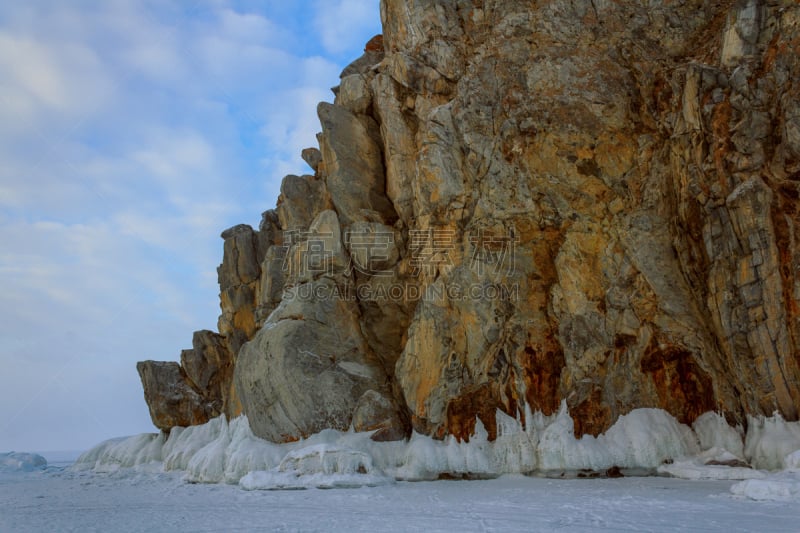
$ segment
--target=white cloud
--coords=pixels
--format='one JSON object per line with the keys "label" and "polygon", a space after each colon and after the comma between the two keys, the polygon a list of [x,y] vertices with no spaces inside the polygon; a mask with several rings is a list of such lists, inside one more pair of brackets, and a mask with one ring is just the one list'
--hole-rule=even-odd
{"label": "white cloud", "polygon": [[240,13],[228,8],[222,8],[219,12],[219,29],[218,34],[228,39],[245,43],[278,46],[282,43],[288,42],[291,38],[288,32],[272,21],[263,16],[252,13]]}
{"label": "white cloud", "polygon": [[7,31],[0,31],[0,124],[0,135],[9,137],[26,133],[35,133],[44,138],[52,137],[54,132],[85,118],[87,114],[98,112],[108,101],[113,90],[113,84],[103,70],[97,55],[88,47],[73,43],[60,43],[56,46],[48,46],[30,37],[14,35]]}
{"label": "white cloud", "polygon": [[185,58],[180,52],[172,38],[170,43],[166,43],[162,40],[156,41],[146,41],[138,42],[130,48],[123,51],[120,55],[121,64],[125,65],[130,70],[131,76],[144,76],[155,82],[180,83],[190,76],[186,64]]}
{"label": "white cloud", "polygon": [[209,141],[196,131],[179,131],[158,129],[150,132],[147,138],[148,145],[132,153],[132,158],[146,174],[165,185],[186,190],[192,183],[198,173],[212,172],[216,170],[217,164],[213,148]]}
{"label": "white cloud", "polygon": [[[378,10],[379,0],[320,0],[316,3],[314,26],[321,36],[322,43],[329,54],[338,55],[366,45],[365,33],[375,26]],[[373,36],[369,34],[368,39]]]}

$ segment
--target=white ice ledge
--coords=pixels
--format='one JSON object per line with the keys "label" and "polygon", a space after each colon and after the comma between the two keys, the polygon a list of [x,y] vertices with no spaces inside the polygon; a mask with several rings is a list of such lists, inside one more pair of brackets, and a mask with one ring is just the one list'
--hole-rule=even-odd
{"label": "white ice ledge", "polygon": [[[172,429],[167,439],[161,434],[146,434],[107,441],[80,456],[73,469],[113,472],[128,468],[160,471],[183,470],[188,482],[238,484],[247,490],[374,486],[400,480],[432,480],[444,475],[459,477],[491,477],[507,474],[525,474],[592,471],[601,473],[613,467],[644,470],[689,479],[727,479],[763,481],[769,478],[767,471],[797,467],[800,463],[800,441],[800,423],[784,421],[779,415],[750,419],[746,436],[741,428],[732,428],[717,413],[705,413],[691,427],[678,423],[672,416],[660,409],[637,409],[622,417],[604,434],[576,439],[565,402],[558,413],[551,416],[525,411],[526,423],[497,411],[497,438],[490,442],[484,426],[477,420],[475,434],[467,444],[449,437],[441,441],[414,433],[409,441],[373,442],[369,433],[341,432],[328,429],[299,442],[276,444],[254,437],[245,416],[227,422],[223,416],[200,426]],[[743,497],[770,492],[759,485],[738,486],[736,494]],[[800,488],[782,488],[780,498],[800,494]]]}

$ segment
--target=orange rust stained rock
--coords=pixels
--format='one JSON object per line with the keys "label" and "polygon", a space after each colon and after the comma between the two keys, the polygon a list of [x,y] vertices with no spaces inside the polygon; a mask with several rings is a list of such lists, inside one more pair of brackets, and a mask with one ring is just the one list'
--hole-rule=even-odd
{"label": "orange rust stained rock", "polygon": [[462,395],[447,404],[447,426],[451,435],[455,436],[457,440],[468,442],[470,437],[475,431],[476,417],[481,421],[486,429],[490,442],[497,438],[496,413],[497,409],[503,409],[502,403],[493,389],[492,385],[487,384],[473,390],[467,390]]}
{"label": "orange rust stained rock", "polygon": [[366,44],[364,50],[366,52],[382,52],[384,49],[383,37],[380,33],[371,38]]}
{"label": "orange rust stained rock", "polygon": [[730,122],[732,114],[732,107],[728,98],[715,107],[712,117],[712,125],[715,145],[714,152],[714,159],[721,184],[724,190],[728,190],[727,173],[725,165],[725,157],[730,149]]}
{"label": "orange rust stained rock", "polygon": [[673,106],[673,102],[672,102],[674,94],[671,86],[662,73],[657,73],[653,86],[652,95],[654,108],[659,112],[663,113],[669,110]]}
{"label": "orange rust stained rock", "polygon": [[563,352],[558,344],[548,346],[547,352],[544,347],[537,347],[538,350],[530,346],[525,346],[525,356],[523,360],[526,389],[526,400],[533,411],[540,411],[546,415],[552,414],[558,410],[560,402],[559,388],[562,369],[565,365]]}
{"label": "orange rust stained rock", "polygon": [[[794,283],[796,263],[793,256],[793,251],[797,248],[798,232],[800,225],[800,215],[797,211],[797,204],[799,195],[797,186],[792,183],[784,183],[778,189],[779,193],[773,196],[772,217],[777,248],[779,252],[779,272],[781,277],[784,303],[787,315],[788,332],[793,341],[793,346],[797,347],[800,334],[800,303],[795,296]],[[798,365],[800,365],[800,350],[795,349],[794,357]]]}
{"label": "orange rust stained rock", "polygon": [[642,372],[650,375],[657,391],[660,408],[667,410],[682,423],[691,424],[699,415],[716,408],[711,377],[700,368],[692,354],[683,347],[671,345],[658,345],[654,339],[647,349],[641,363]]}
{"label": "orange rust stained rock", "polygon": [[574,422],[574,434],[577,439],[586,434],[596,436],[606,431],[612,424],[611,415],[611,411],[608,406],[603,403],[602,395],[599,388],[595,388],[586,400],[576,405],[569,408],[570,414]]}
{"label": "orange rust stained rock", "polygon": [[787,50],[786,42],[778,44],[780,36],[776,34],[770,43],[764,56],[761,69],[761,73],[769,71],[773,69],[775,61],[779,54],[785,54]]}

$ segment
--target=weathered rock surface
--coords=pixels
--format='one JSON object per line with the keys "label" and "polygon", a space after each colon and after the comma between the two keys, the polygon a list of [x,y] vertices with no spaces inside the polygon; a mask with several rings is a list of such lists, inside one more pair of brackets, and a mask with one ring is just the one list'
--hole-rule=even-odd
{"label": "weathered rock surface", "polygon": [[280,225],[285,231],[307,230],[316,214],[330,206],[330,202],[325,183],[313,176],[302,176],[288,175],[283,180],[281,187],[281,194],[278,201],[277,213]]}
{"label": "weathered rock surface", "polygon": [[[520,288],[516,298],[495,302],[443,298],[418,304],[396,375],[418,431],[467,436],[477,415],[492,433],[494,408],[514,414],[523,400],[549,414],[566,397],[578,434],[602,432],[620,415],[635,407],[661,407],[688,423],[704,411],[718,409],[740,422],[745,414],[778,411],[794,419],[800,402],[796,311],[797,306],[794,207],[781,198],[797,198],[795,158],[787,141],[786,94],[796,94],[798,6],[788,2],[699,2],[646,8],[635,2],[581,4],[554,2],[535,7],[525,2],[383,2],[387,60],[373,83],[381,124],[388,161],[387,190],[415,191],[394,204],[408,227],[452,229],[455,246],[433,269],[431,283],[443,288],[493,282]],[[514,237],[513,267],[494,278],[473,259],[475,236],[488,233],[495,246],[499,236]]]}
{"label": "weathered rock surface", "polygon": [[318,148],[310,147],[302,150],[301,155],[302,159],[316,172],[318,171],[320,163],[322,162],[322,157],[321,153]]}
{"label": "weathered rock surface", "polygon": [[191,385],[180,365],[174,362],[144,361],[137,363],[137,370],[140,376],[153,423],[158,428],[166,431],[175,426],[186,426],[202,424],[214,417],[219,416],[220,412],[213,404],[207,402]]}
{"label": "weathered rock surface", "polygon": [[[351,425],[358,400],[369,391],[386,390],[387,378],[377,359],[370,351],[360,331],[357,305],[332,295],[341,289],[334,280],[325,277],[295,287],[283,300],[254,339],[241,350],[236,367],[237,389],[253,430],[257,435],[276,441],[296,440],[327,428],[347,430]],[[397,419],[397,409],[387,400],[376,413],[363,413],[357,420],[362,429],[378,429],[393,415]]]}
{"label": "weathered rock surface", "polygon": [[[400,438],[412,428],[429,435],[468,438],[478,417],[494,438],[496,409],[523,417],[523,403],[550,415],[566,399],[577,435],[603,432],[621,415],[639,407],[660,407],[687,424],[710,409],[746,425],[747,415],[780,413],[791,421],[800,415],[800,81],[800,5],[790,0],[693,0],[679,3],[482,1],[382,0],[384,35],[369,42],[364,56],[344,69],[334,104],[320,103],[320,151],[303,151],[316,176],[287,176],[277,208],[257,232],[243,225],[227,231],[220,277],[222,307],[219,328],[235,366],[231,397],[238,397],[257,435],[276,440],[295,439],[326,427],[378,430],[373,438]],[[168,374],[181,391],[183,374],[209,399],[215,356]],[[172,416],[158,396],[169,391],[145,384],[149,405],[162,426]]]}
{"label": "weathered rock surface", "polygon": [[380,140],[379,127],[373,118],[366,116],[357,116],[344,108],[323,102],[318,105],[318,113],[323,130],[318,137],[325,167],[327,184],[334,207],[346,226],[357,220],[375,220],[381,222],[391,221],[395,212],[385,194],[385,181]]}
{"label": "weathered rock surface", "polygon": [[260,270],[259,245],[256,233],[250,226],[241,224],[222,232],[224,247],[223,262],[218,268],[218,277],[220,288],[220,305],[222,313],[218,322],[219,333],[227,338],[233,352],[237,352],[240,346],[254,335],[256,329],[255,312],[256,306],[257,284],[261,274]]}
{"label": "weathered rock surface", "polygon": [[194,332],[192,343],[193,349],[181,351],[181,368],[192,388],[201,393],[209,404],[213,406],[216,413],[237,413],[241,411],[233,386],[233,378],[234,360],[225,337],[207,330]]}

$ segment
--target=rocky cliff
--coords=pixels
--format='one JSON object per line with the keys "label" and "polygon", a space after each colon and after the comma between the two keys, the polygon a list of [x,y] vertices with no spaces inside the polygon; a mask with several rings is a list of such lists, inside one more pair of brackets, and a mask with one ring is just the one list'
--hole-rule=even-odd
{"label": "rocky cliff", "polygon": [[800,402],[800,6],[793,0],[687,0],[682,2],[478,0],[382,0],[383,36],[370,40],[363,56],[343,70],[334,104],[319,104],[319,147],[302,152],[314,175],[285,177],[276,209],[265,212],[259,231],[240,225],[224,232],[219,333],[198,332],[180,362],[138,364],[154,423],[162,429],[245,412],[256,435],[276,441],[294,440],[326,428],[375,430],[374,439],[399,439],[411,432],[468,439],[478,417],[493,438],[496,410],[524,418],[524,404],[550,415],[565,399],[578,435],[603,433],[619,416],[637,407],[660,407],[687,424],[710,409],[721,412],[732,422],[745,422],[745,415],[779,413],[796,421]]}

